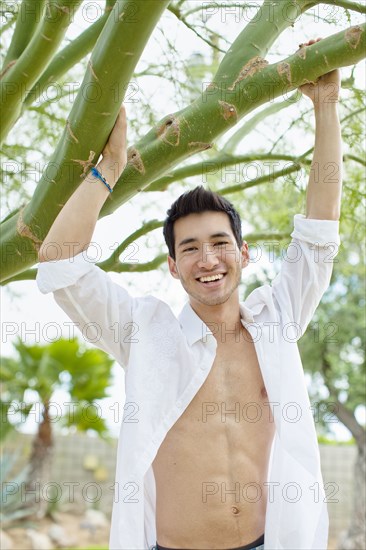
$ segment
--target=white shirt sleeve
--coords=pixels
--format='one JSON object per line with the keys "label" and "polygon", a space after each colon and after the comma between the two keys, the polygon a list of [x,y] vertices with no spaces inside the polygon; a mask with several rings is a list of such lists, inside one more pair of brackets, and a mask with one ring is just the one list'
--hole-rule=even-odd
{"label": "white shirt sleeve", "polygon": [[320,301],[330,282],[333,266],[333,260],[337,254],[340,242],[339,233],[339,221],[329,220],[308,219],[302,214],[295,214],[294,219],[294,229],[291,235],[292,240],[287,249],[286,256],[282,261],[281,271],[272,282],[273,296],[277,302],[282,316],[289,322],[294,323],[298,329],[298,339],[303,335]]}
{"label": "white shirt sleeve", "polygon": [[85,339],[111,355],[126,369],[128,361],[133,321],[132,314],[134,298],[122,287],[112,281],[108,274],[98,267],[87,257],[87,253],[84,251],[73,257],[61,260],[40,263],[38,269],[36,280],[39,290],[44,294],[52,292],[57,303],[81,331]]}

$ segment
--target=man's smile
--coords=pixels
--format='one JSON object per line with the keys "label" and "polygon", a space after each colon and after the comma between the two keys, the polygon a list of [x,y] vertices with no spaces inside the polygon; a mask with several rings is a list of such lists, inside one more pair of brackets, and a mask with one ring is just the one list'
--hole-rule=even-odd
{"label": "man's smile", "polygon": [[197,278],[196,279],[197,282],[207,287],[214,288],[220,286],[222,282],[226,275],[226,273],[215,273],[217,274],[205,275],[201,276]]}

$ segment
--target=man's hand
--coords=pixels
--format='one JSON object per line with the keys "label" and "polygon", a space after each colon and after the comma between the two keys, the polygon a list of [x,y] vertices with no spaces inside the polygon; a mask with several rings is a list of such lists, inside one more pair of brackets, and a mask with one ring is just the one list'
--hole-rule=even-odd
{"label": "man's hand", "polygon": [[[300,92],[311,99],[316,107],[321,107],[328,103],[334,103],[338,102],[341,82],[341,74],[339,69],[335,69],[323,75],[314,83],[307,83],[299,87]],[[319,38],[300,45],[300,47],[306,47],[318,42],[322,39]]]}
{"label": "man's hand", "polygon": [[127,163],[127,141],[126,136],[127,132],[126,111],[124,105],[122,105],[119,112],[114,126],[110,134],[107,142],[102,152],[103,159],[100,164],[107,164],[111,167],[113,166],[115,170],[115,179],[118,180],[124,169]]}

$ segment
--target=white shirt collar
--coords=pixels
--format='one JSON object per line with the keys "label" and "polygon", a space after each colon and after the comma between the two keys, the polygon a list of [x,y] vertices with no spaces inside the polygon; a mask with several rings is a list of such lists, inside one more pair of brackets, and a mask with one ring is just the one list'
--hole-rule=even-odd
{"label": "white shirt collar", "polygon": [[[190,303],[187,302],[179,314],[178,319],[189,344],[191,346],[198,341],[207,338],[208,334],[213,334],[209,327],[205,324],[193,309]],[[243,324],[248,323],[252,323],[254,322],[252,310],[245,306],[243,302],[239,302],[240,315]]]}

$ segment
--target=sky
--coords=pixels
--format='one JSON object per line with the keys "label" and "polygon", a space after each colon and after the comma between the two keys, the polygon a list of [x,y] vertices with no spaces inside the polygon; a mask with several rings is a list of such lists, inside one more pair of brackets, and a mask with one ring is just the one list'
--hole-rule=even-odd
{"label": "sky", "polygon": [[[51,342],[62,335],[66,338],[70,330],[70,321],[54,301],[52,295],[41,295],[34,281],[13,282],[7,287],[1,287],[2,343],[2,355],[9,356],[14,354],[12,343],[18,335],[27,344]],[[175,196],[173,190],[163,194],[153,193],[142,193],[136,196],[128,203],[117,209],[113,214],[98,221],[93,237],[92,242],[97,243],[98,261],[107,258],[118,243],[140,226],[142,221],[154,218],[162,219]],[[179,282],[171,277],[166,267],[160,270],[143,274],[109,274],[112,280],[127,287],[134,296],[152,294],[169,303],[175,314],[179,313],[187,298]],[[192,54],[202,53],[206,56],[210,50],[194,33],[178,22],[171,13],[165,13],[161,27],[149,41],[137,70],[148,60],[160,59],[162,44],[168,39],[181,54],[184,60]],[[333,6],[324,6],[321,11],[314,8],[304,22],[288,29],[278,42],[278,55],[285,56],[298,49],[299,43],[320,36],[325,37],[334,32],[334,28],[323,23],[320,18],[339,15]],[[225,24],[225,36],[232,41],[250,18],[250,12],[242,7],[204,10],[205,2],[199,17],[202,23],[218,30]],[[109,398],[101,402],[102,414],[106,419],[112,435],[118,436],[121,417],[116,419],[116,404],[124,402],[124,378],[122,367],[115,363],[113,370],[114,379]],[[168,82],[166,91],[161,89],[161,81],[149,77],[148,90],[151,108],[164,115],[178,109]],[[85,2],[83,10],[78,13],[68,32],[68,38],[73,38],[94,21],[104,2]],[[147,261],[154,258],[153,249],[156,242],[162,242],[160,229],[153,233],[147,242],[148,249],[138,249],[135,254],[138,261]],[[271,267],[264,256],[260,261],[252,263],[246,268],[240,290],[241,295],[245,295],[245,280],[260,267]],[[311,146],[313,137],[300,135],[298,143],[294,142],[294,149],[301,153],[306,145]],[[69,401],[67,394],[61,390],[53,395],[53,401],[60,403]],[[257,140],[258,148],[263,146],[263,134],[251,135],[247,146],[254,147],[253,139]],[[21,430],[33,433],[37,425],[31,417]],[[350,433],[339,425],[336,431],[338,439],[348,439]],[[276,131],[285,127],[294,105],[286,113]],[[361,66],[357,69],[356,76],[362,88],[364,80],[364,71]],[[134,104],[126,101],[127,119],[133,114]],[[250,225],[243,222],[243,234],[250,230]],[[350,71],[344,68],[341,75],[346,78]],[[192,185],[203,183],[198,179],[191,179]],[[271,62],[278,58],[269,55],[267,59]],[[359,420],[365,421],[364,411],[360,415]],[[192,7],[197,6],[198,2],[189,2]],[[270,138],[274,130],[268,129]],[[218,140],[218,146],[224,141]]]}

